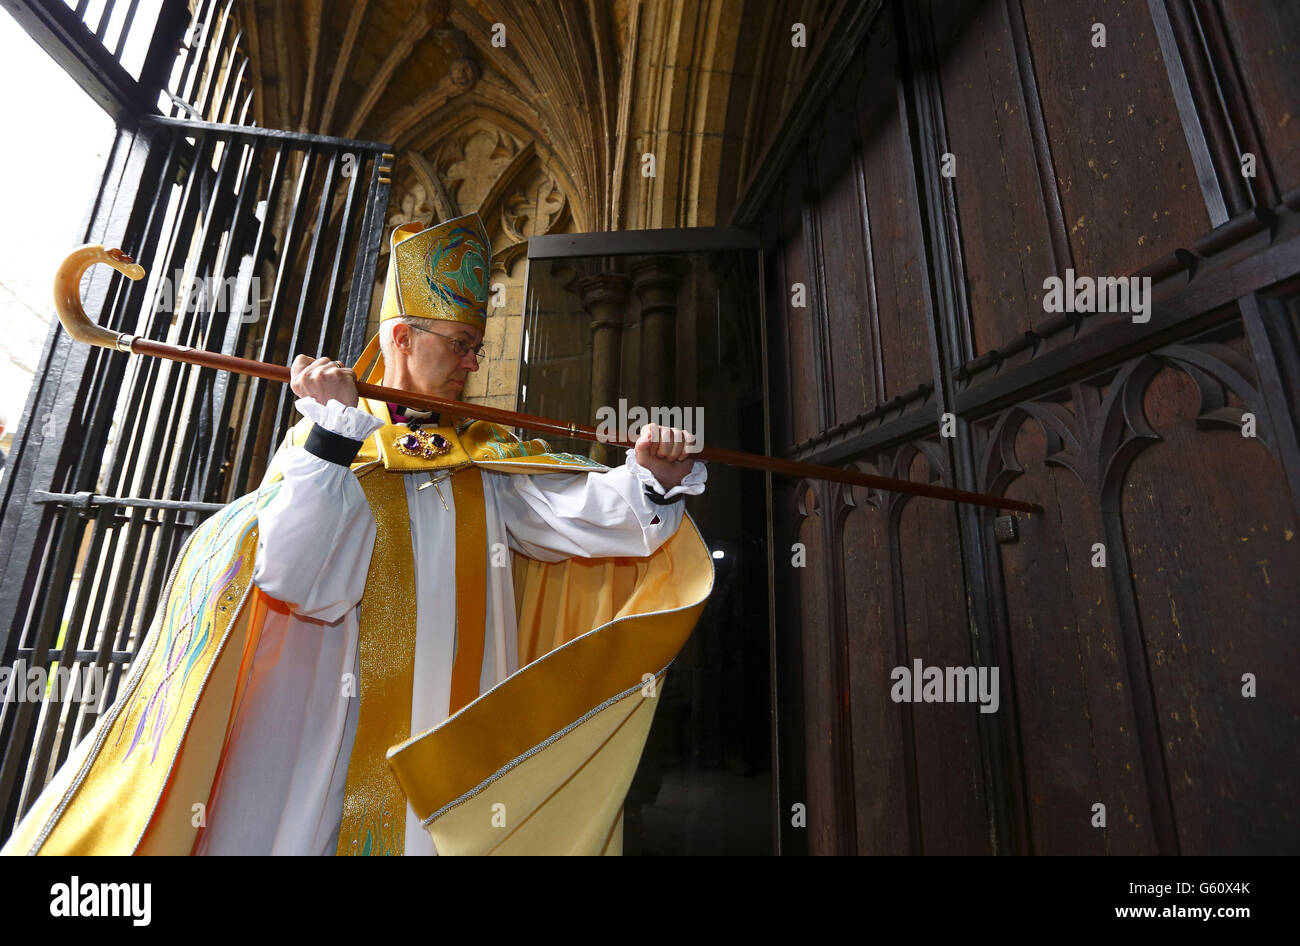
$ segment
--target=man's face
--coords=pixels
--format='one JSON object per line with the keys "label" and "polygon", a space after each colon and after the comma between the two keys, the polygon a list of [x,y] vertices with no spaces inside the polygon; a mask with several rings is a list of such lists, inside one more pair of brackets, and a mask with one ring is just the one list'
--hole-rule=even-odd
{"label": "man's face", "polygon": [[453,339],[458,339],[471,349],[480,345],[483,335],[483,330],[462,323],[438,320],[433,322],[426,331],[401,323],[394,327],[394,339],[400,352],[406,356],[406,370],[413,390],[449,400],[460,400],[470,372],[479,370],[479,362],[472,350],[459,355],[455,352]]}

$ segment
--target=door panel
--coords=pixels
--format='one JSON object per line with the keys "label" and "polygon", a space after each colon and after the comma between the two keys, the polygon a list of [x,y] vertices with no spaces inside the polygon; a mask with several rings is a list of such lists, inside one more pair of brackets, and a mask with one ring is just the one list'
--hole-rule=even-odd
{"label": "door panel", "polygon": [[[773,372],[771,398],[776,455],[924,479],[1042,504],[1046,514],[1030,518],[915,498],[811,488],[838,557],[777,596],[802,658],[809,808],[830,813],[809,835],[810,852],[1265,853],[1294,850],[1300,838],[1292,808],[1300,783],[1289,756],[1300,735],[1300,661],[1292,626],[1300,601],[1295,581],[1300,479],[1295,312],[1300,272],[1300,214],[1285,193],[1300,87],[1283,67],[1300,47],[1300,16],[1245,2],[1128,4],[1106,12],[1107,47],[1090,45],[1092,13],[1035,3],[888,3],[862,35],[843,37],[846,64],[798,130],[813,156],[813,187],[800,191],[800,157],[754,220],[763,227],[773,337],[789,341],[791,358]],[[898,704],[887,698],[891,672],[920,657],[926,665],[999,668],[1000,710],[983,715],[976,704]],[[1149,276],[1154,290],[1149,322],[1121,313],[1045,313],[1043,279],[1076,275]],[[807,534],[806,486],[780,485],[785,534]],[[805,278],[822,305],[805,312],[788,306],[788,286]],[[1262,157],[1258,177],[1242,179],[1239,153],[1249,147]],[[841,133],[846,100],[859,120],[853,140]],[[1256,695],[1243,695],[1243,674],[1255,674]],[[956,155],[956,178],[944,176],[945,154]]]}

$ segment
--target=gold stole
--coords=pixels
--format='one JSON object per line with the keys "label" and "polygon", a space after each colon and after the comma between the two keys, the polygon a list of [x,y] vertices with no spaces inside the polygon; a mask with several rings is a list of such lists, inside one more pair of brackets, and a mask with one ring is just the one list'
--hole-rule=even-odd
{"label": "gold stole", "polygon": [[[344,808],[336,853],[340,855],[401,855],[404,851],[406,798],[386,759],[388,748],[409,739],[415,651],[415,575],[405,486],[402,473],[373,468],[358,476],[376,520],[376,539],[360,609],[359,654],[360,669],[358,722],[347,774]],[[456,632],[449,715],[478,697],[485,643],[486,597],[486,531],[482,473],[470,465],[450,474],[455,511],[455,568]]]}

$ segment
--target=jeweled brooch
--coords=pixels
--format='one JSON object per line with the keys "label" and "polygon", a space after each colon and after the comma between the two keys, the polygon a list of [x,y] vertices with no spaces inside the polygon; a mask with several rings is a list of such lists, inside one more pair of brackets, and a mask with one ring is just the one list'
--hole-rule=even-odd
{"label": "jeweled brooch", "polygon": [[404,455],[429,459],[445,454],[451,449],[452,443],[440,434],[416,430],[396,438],[395,447]]}

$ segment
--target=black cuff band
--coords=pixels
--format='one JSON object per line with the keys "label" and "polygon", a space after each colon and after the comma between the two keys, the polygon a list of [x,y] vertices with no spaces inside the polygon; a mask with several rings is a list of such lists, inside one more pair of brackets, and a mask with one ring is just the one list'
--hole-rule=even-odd
{"label": "black cuff band", "polygon": [[651,486],[646,484],[644,488],[646,497],[653,503],[663,506],[671,505],[684,499],[685,494],[679,494],[675,497],[670,499],[662,496],[655,492]]}
{"label": "black cuff band", "polygon": [[326,461],[345,466],[350,466],[364,444],[364,440],[354,440],[324,429],[314,424],[303,446],[306,451]]}

